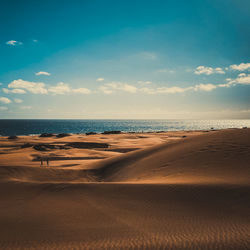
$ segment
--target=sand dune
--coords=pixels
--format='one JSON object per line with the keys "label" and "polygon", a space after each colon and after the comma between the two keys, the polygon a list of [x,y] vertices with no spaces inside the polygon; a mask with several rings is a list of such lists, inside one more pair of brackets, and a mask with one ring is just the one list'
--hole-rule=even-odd
{"label": "sand dune", "polygon": [[[87,136],[75,135],[63,138],[55,138],[21,137],[15,141],[4,138],[0,139],[0,249],[249,249],[250,241],[250,129],[231,129],[219,131],[173,132],[162,133],[105,135],[91,135]],[[32,147],[22,148],[23,143],[41,143],[66,145],[73,142],[107,143],[109,148],[51,148],[45,151],[39,152]],[[40,167],[40,162],[33,159],[38,156],[51,157],[50,166]]]}
{"label": "sand dune", "polygon": [[231,130],[219,131],[205,134],[201,136],[186,138],[170,143],[169,142],[136,152],[120,157],[103,161],[97,166],[100,170],[100,175],[107,181],[126,181],[179,183],[233,183],[246,184],[250,183],[250,130]]}

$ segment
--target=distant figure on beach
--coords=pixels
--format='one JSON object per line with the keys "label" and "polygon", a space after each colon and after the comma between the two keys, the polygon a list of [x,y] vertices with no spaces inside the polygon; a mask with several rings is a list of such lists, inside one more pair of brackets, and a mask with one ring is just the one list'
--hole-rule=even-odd
{"label": "distant figure on beach", "polygon": [[47,161],[47,166],[49,166],[49,159],[47,157],[46,163]]}
{"label": "distant figure on beach", "polygon": [[44,166],[43,165],[43,159],[41,157],[41,162],[40,167]]}

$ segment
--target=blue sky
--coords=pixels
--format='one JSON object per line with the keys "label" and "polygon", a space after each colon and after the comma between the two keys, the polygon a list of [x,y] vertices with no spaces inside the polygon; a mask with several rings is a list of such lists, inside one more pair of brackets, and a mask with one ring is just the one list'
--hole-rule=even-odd
{"label": "blue sky", "polygon": [[2,0],[1,4],[0,17],[0,56],[1,60],[0,75],[0,118],[7,118],[149,118],[197,118],[201,119],[236,118],[250,118],[250,4],[247,0],[159,1],[73,1],[27,1]]}

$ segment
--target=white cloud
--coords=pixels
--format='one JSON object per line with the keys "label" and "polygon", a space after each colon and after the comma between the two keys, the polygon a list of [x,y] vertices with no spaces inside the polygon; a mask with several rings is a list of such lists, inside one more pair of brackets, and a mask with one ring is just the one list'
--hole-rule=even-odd
{"label": "white cloud", "polygon": [[237,75],[239,76],[234,79],[229,78],[225,80],[228,82],[224,84],[219,84],[218,87],[230,87],[238,85],[250,85],[250,74],[241,73],[241,74]]}
{"label": "white cloud", "polygon": [[24,43],[18,41],[12,40],[8,41],[5,43],[8,45],[10,45],[14,46],[21,45]]}
{"label": "white cloud", "polygon": [[70,93],[71,91],[71,90],[68,84],[61,82],[60,82],[55,86],[49,87],[48,90],[50,92],[53,94],[63,94]]}
{"label": "white cloud", "polygon": [[114,91],[108,87],[106,86],[101,86],[100,85],[99,90],[105,94],[112,94]]}
{"label": "white cloud", "polygon": [[36,39],[31,40],[36,43],[37,42],[39,41]]}
{"label": "white cloud", "polygon": [[9,94],[9,93],[20,94],[24,94],[27,92],[25,90],[21,89],[10,89],[4,88],[2,89],[4,93]]}
{"label": "white cloud", "polygon": [[10,91],[12,90],[6,89],[8,88],[3,88],[2,91],[7,94],[12,92]]}
{"label": "white cloud", "polygon": [[8,104],[12,102],[9,98],[4,97],[0,97],[0,102],[6,104]]}
{"label": "white cloud", "polygon": [[225,72],[222,68],[218,67],[214,69],[214,73],[221,74],[225,74]]}
{"label": "white cloud", "polygon": [[110,94],[118,90],[131,93],[135,93],[137,92],[137,88],[135,86],[124,83],[118,82],[110,82],[112,83],[108,83],[100,87],[99,90],[100,90],[104,93],[106,94]]}
{"label": "white cloud", "polygon": [[90,94],[91,92],[92,91],[86,88],[78,88],[76,89],[72,89],[73,94],[74,93],[85,94]]}
{"label": "white cloud", "polygon": [[172,87],[166,87],[154,88],[156,89],[152,88],[141,88],[140,91],[141,91],[148,94],[168,94],[183,93],[192,89],[192,87],[183,88],[181,87],[174,86]]}
{"label": "white cloud", "polygon": [[223,69],[219,67],[215,68],[202,66],[198,66],[194,72],[197,75],[206,74],[204,75],[219,74],[225,74],[225,70],[224,72]]}
{"label": "white cloud", "polygon": [[121,86],[117,88],[120,89],[126,92],[135,93],[137,92],[137,88],[134,86],[128,84],[124,84]]}
{"label": "white cloud", "polygon": [[174,86],[173,87],[169,87],[153,88],[144,88],[138,89],[141,91],[148,94],[158,94],[163,93],[170,94],[183,93],[189,91],[204,91],[209,92],[217,88],[222,87],[231,87],[232,85],[231,83],[221,84],[216,85],[211,83],[205,84],[201,83],[194,86],[186,87],[186,88]]}
{"label": "white cloud", "polygon": [[77,89],[72,88],[67,84],[63,82],[59,82],[57,85],[48,87],[42,82],[35,82],[25,81],[21,79],[20,79],[12,81],[9,85],[8,84],[9,89],[5,88],[2,89],[4,93],[8,94],[10,93],[19,94],[23,94],[27,91],[34,94],[45,94],[52,93],[50,94],[55,95],[59,94],[60,95],[69,93],[90,94],[91,92],[92,91],[86,88],[75,88]]}
{"label": "white cloud", "polygon": [[104,78],[97,78],[96,81],[99,82],[104,81]]}
{"label": "white cloud", "polygon": [[198,66],[194,72],[194,73],[198,75],[203,74],[204,74],[208,75],[213,74],[213,68],[209,67],[202,66]]}
{"label": "white cloud", "polygon": [[112,82],[114,83],[109,83],[104,85],[99,88],[99,90],[106,94],[111,94],[119,90],[122,91],[131,93],[142,92],[148,94],[172,94],[183,93],[189,91],[204,91],[208,92],[213,90],[219,87],[230,87],[232,83],[228,83],[219,85],[211,84],[212,83],[205,84],[201,83],[194,86],[184,87],[173,86],[171,87],[159,87],[155,88],[145,87],[137,88],[134,86],[123,83],[122,83]]}
{"label": "white cloud", "polygon": [[55,86],[49,87],[48,90],[50,92],[54,95],[59,94],[61,95],[69,93],[73,93],[86,94],[90,94],[91,92],[92,91],[86,88],[75,88],[77,89],[71,88],[68,84],[61,82],[59,83]]}
{"label": "white cloud", "polygon": [[212,91],[212,90],[217,88],[217,86],[213,84],[208,83],[210,84],[201,84],[203,83],[196,85],[193,89],[196,91],[200,90],[205,91]]}
{"label": "white cloud", "polygon": [[188,88],[183,88],[175,86],[171,87],[165,87],[157,88],[157,93],[167,93],[171,94],[178,93],[182,93],[190,89]]}
{"label": "white cloud", "polygon": [[157,93],[155,89],[146,87],[142,88],[141,87],[140,91],[145,93],[148,94],[156,94]]}
{"label": "white cloud", "polygon": [[[233,86],[232,82],[227,82],[229,83],[215,85],[210,83],[206,84],[201,83],[194,86],[186,87],[186,88],[174,86],[173,87],[169,87],[153,88],[148,88],[146,87],[139,89],[141,91],[148,94],[165,94],[163,93],[170,94],[183,93],[189,91],[204,91],[209,92],[217,88],[224,87],[229,87]],[[239,79],[238,80],[239,82]]]}
{"label": "white cloud", "polygon": [[228,87],[226,88],[232,87],[232,86],[231,82],[226,82],[228,83],[222,84],[217,85],[217,87]]}
{"label": "white cloud", "polygon": [[0,111],[4,111],[9,109],[8,108],[4,106],[0,106]]}
{"label": "white cloud", "polygon": [[245,85],[249,85],[250,83],[250,74],[246,75],[245,73],[245,75],[239,74],[237,78],[233,80],[232,81],[231,83],[241,84]]}
{"label": "white cloud", "polygon": [[12,93],[19,94],[24,94],[27,92],[25,90],[21,89],[15,89],[11,90]]}
{"label": "white cloud", "polygon": [[51,73],[43,71],[41,71],[34,74],[37,76],[43,75],[47,76],[50,76],[51,74]]}
{"label": "white cloud", "polygon": [[250,63],[242,63],[238,65],[234,64],[235,65],[230,65],[230,69],[233,70],[241,71],[250,70]]}
{"label": "white cloud", "polygon": [[22,103],[24,101],[21,99],[15,98],[14,101],[16,103]]}
{"label": "white cloud", "polygon": [[19,79],[11,82],[8,86],[9,88],[18,89],[24,89],[34,94],[47,94],[48,92],[46,88],[45,89],[45,84],[41,82],[33,82],[27,81],[20,79]]}
{"label": "white cloud", "polygon": [[152,82],[150,81],[138,81],[139,84],[148,85],[148,84],[152,84]]}
{"label": "white cloud", "polygon": [[221,84],[217,86],[221,87],[230,87],[235,86],[240,84],[241,85],[250,85],[250,74],[241,73],[241,74],[237,75],[239,76],[234,79],[229,78],[225,80],[228,82],[225,84]]}

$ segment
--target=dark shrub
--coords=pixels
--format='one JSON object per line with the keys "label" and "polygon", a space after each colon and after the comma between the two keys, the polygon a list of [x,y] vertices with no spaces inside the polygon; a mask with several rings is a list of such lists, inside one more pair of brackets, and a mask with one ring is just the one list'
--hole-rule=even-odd
{"label": "dark shrub", "polygon": [[54,135],[55,134],[49,133],[43,133],[38,137],[53,137]]}
{"label": "dark shrub", "polygon": [[61,133],[55,136],[58,138],[61,138],[69,136],[71,136],[71,134],[65,133]]}
{"label": "dark shrub", "polygon": [[12,135],[7,138],[12,140],[13,139],[17,139],[19,138],[15,135]]}
{"label": "dark shrub", "polygon": [[66,146],[68,146],[76,148],[88,149],[91,148],[108,148],[109,146],[110,145],[106,143],[102,143],[88,142],[69,142],[71,143],[67,143]]}
{"label": "dark shrub", "polygon": [[96,135],[98,133],[94,132],[87,132],[86,135]]}
{"label": "dark shrub", "polygon": [[105,131],[101,134],[121,134],[121,131]]}
{"label": "dark shrub", "polygon": [[22,145],[21,148],[26,148],[34,146],[32,145],[34,144],[26,143]]}

